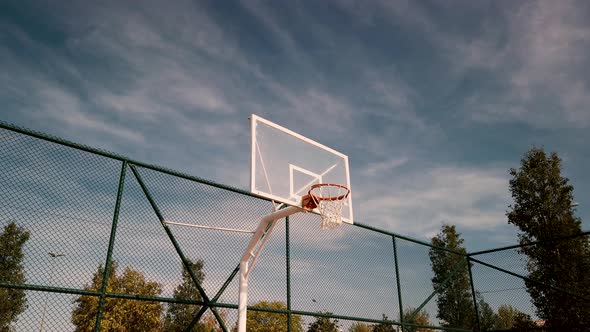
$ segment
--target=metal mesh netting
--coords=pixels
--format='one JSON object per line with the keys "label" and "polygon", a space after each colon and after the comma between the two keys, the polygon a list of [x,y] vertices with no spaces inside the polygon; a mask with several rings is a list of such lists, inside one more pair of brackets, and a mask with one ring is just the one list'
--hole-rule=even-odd
{"label": "metal mesh netting", "polygon": [[[528,293],[527,293],[524,280],[519,278],[477,263],[473,263],[472,270],[475,287],[477,292],[482,295],[483,299],[496,311],[502,306],[509,306],[521,312],[528,314],[535,320],[539,319],[534,312],[534,306]],[[474,256],[475,258],[494,265],[523,276],[527,276],[526,267],[527,259],[515,249],[511,249],[490,254]]]}
{"label": "metal mesh netting", "polygon": [[[237,266],[252,234],[188,227],[180,224],[248,230],[254,230],[262,217],[272,212],[272,204],[243,191],[169,170],[136,162],[123,157],[0,123],[0,236],[0,330],[29,331],[56,331],[97,330],[96,319],[100,317],[100,329],[112,331],[174,331],[193,326],[192,331],[233,331],[237,321],[238,285]],[[429,252],[440,252],[426,243],[360,224],[345,224],[333,230],[320,230],[320,217],[310,213],[294,215],[278,222],[249,280],[249,331],[307,331],[319,315],[327,319],[338,320],[339,331],[361,331],[365,327],[381,325],[400,330],[400,315],[421,308],[421,328],[406,326],[406,331],[471,330],[475,325],[449,326],[438,317],[437,299],[453,282],[435,290]],[[496,314],[502,305],[508,305],[538,321],[536,310],[522,279],[511,274],[526,275],[527,257],[512,249],[470,255],[473,288],[478,299],[483,299]],[[450,258],[467,259],[464,255],[445,252]],[[469,264],[458,275],[468,275]],[[184,264],[191,266],[193,273],[189,273]],[[474,296],[470,286],[467,294]]]}
{"label": "metal mesh netting", "polygon": [[[27,280],[31,284],[80,288],[89,279],[99,263],[104,261],[105,254],[107,249],[115,197],[111,194],[117,190],[118,171],[120,167],[117,162],[82,151],[68,148],[5,130],[0,130],[0,195],[0,226],[4,227],[12,222],[25,229],[31,234],[25,249],[24,264],[28,267]],[[54,257],[50,254],[63,254],[66,256]]]}
{"label": "metal mesh netting", "polygon": [[345,224],[333,230],[318,230],[320,218],[313,214],[299,214],[291,217],[291,268],[292,306],[293,310],[331,312],[335,314],[357,317],[380,318],[383,313],[391,317],[397,316],[398,308],[395,268],[393,254],[392,237]]}
{"label": "metal mesh netting", "polygon": [[[590,329],[590,290],[589,279],[590,257],[587,250],[590,245],[590,237],[587,232],[565,238],[538,242],[528,245],[494,249],[471,254],[473,278],[476,293],[499,315],[508,313],[517,314],[526,321],[530,321],[540,331],[559,331],[564,330],[585,331]],[[548,318],[564,315],[562,310],[573,312],[586,313],[586,320],[569,321],[566,326],[553,326],[543,318],[541,308],[538,308],[530,293],[535,290],[551,301],[543,307],[558,311],[556,315],[544,309]],[[551,262],[552,270],[545,270],[544,279],[531,273],[544,264],[531,259],[525,252],[543,253]],[[497,330],[516,329],[514,320],[504,318]],[[560,252],[563,254],[569,252],[565,257],[560,257]],[[542,300],[537,303],[543,305]]]}
{"label": "metal mesh netting", "polygon": [[490,305],[496,312],[502,306],[509,306],[519,311],[529,315],[535,320],[539,320],[534,311],[534,307],[528,294],[523,280],[479,264],[475,263],[472,268],[474,281],[477,293],[481,294],[486,303]]}
{"label": "metal mesh netting", "polygon": [[[430,261],[428,255],[430,248],[422,245],[403,240],[397,239],[397,247],[399,263],[399,271],[400,285],[403,302],[404,311],[417,309],[434,291],[432,284],[433,273],[430,265]],[[433,320],[436,316],[436,296],[426,303],[424,309]],[[399,313],[397,315],[393,317],[399,317]]]}
{"label": "metal mesh netting", "polygon": [[[146,169],[137,168],[158,204],[158,206],[166,221],[174,221],[190,224],[233,228],[254,229],[257,223],[256,216],[266,213],[270,210],[270,203],[210,186]],[[124,197],[122,201],[114,253],[114,259],[124,265],[131,265],[142,269],[146,275],[152,275],[153,279],[165,285],[162,295],[171,297],[174,289],[180,282],[183,268],[180,258],[173,245],[141,189],[135,178],[129,177],[126,182]],[[212,296],[219,290],[239,262],[241,254],[249,239],[249,234],[224,232],[213,230],[170,225],[171,230],[187,258],[195,262],[199,260],[203,261],[202,271],[204,275],[202,285],[206,292]],[[219,252],[223,252],[224,259],[219,259]],[[236,210],[240,202],[244,209]]]}
{"label": "metal mesh netting", "polygon": [[15,331],[73,331],[74,327],[70,320],[71,314],[71,304],[77,296],[68,294],[53,293],[33,291],[27,291],[25,292],[29,305],[28,309],[22,314],[21,314],[13,325]]}

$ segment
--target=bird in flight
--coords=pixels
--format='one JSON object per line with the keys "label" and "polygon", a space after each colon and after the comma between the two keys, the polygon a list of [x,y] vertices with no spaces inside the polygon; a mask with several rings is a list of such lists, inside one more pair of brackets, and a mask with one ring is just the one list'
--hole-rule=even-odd
{"label": "bird in flight", "polygon": [[65,256],[65,254],[59,253],[55,253],[49,252],[48,254],[52,257],[60,257]]}

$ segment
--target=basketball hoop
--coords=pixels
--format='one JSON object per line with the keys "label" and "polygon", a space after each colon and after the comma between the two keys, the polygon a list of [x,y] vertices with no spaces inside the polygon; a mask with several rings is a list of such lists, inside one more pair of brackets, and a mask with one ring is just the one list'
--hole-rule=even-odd
{"label": "basketball hoop", "polygon": [[329,183],[318,184],[312,185],[307,195],[303,198],[303,205],[305,209],[310,210],[317,208],[321,217],[321,229],[332,229],[338,226],[342,223],[342,209],[347,198],[350,193],[350,189],[344,185]]}

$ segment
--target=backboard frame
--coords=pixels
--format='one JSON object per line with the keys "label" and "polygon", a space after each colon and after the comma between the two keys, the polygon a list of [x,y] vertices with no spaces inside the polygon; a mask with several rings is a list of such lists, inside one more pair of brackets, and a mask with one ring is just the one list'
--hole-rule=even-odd
{"label": "backboard frame", "polygon": [[[250,185],[250,190],[252,194],[272,200],[272,201],[291,206],[302,207],[301,197],[307,194],[310,186],[316,183],[322,183],[323,176],[334,168],[336,164],[320,173],[316,173],[298,165],[290,163],[286,163],[290,178],[285,180],[290,182],[290,194],[293,198],[299,198],[296,202],[285,198],[279,195],[269,192],[257,189],[257,170],[257,157],[260,164],[258,166],[262,168],[262,173],[265,175],[268,187],[271,188],[268,178],[266,164],[261,156],[260,147],[257,141],[257,125],[262,124],[278,131],[295,139],[310,145],[342,159],[343,163],[346,183],[339,183],[346,186],[350,189],[350,171],[349,167],[348,156],[342,153],[275,123],[254,114],[250,115],[251,129],[251,162]],[[307,188],[301,188],[302,192],[293,192],[293,180],[295,171],[316,178],[307,184]],[[345,207],[346,215],[343,214],[342,221],[350,224],[354,223],[352,203],[352,194],[346,198]],[[314,208],[311,212],[316,214],[320,214],[318,210]]]}

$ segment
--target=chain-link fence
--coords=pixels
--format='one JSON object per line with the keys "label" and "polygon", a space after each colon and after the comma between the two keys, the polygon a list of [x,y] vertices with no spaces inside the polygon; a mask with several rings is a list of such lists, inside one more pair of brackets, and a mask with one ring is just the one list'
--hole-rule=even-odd
{"label": "chain-link fence", "polygon": [[[164,223],[169,222],[210,227],[254,230],[261,218],[271,212],[271,203],[244,191],[9,125],[0,123],[0,268],[0,331],[234,331],[237,319],[238,283],[238,263],[251,235],[247,233],[229,232]],[[413,239],[361,224],[345,225],[329,232],[318,232],[319,217],[312,214],[295,214],[278,224],[250,278],[248,321],[248,331],[457,331],[543,328],[527,289],[543,281],[528,279],[527,258],[518,247],[468,254],[454,252]],[[440,319],[439,307],[454,296],[466,299],[463,318],[454,322]],[[511,310],[511,317],[522,313],[536,326],[499,325],[500,313]],[[586,305],[590,296],[582,290],[573,291],[550,284],[550,289]],[[448,263],[448,273],[434,276],[432,265],[433,256]],[[496,323],[488,325],[490,310]],[[464,291],[458,295],[452,292],[459,287]]]}
{"label": "chain-link fence", "polygon": [[[522,329],[545,331],[590,331],[590,232],[584,232],[580,234],[543,241],[531,242],[525,245],[517,245],[470,253],[468,259],[472,265],[472,273],[475,292],[480,298],[485,310],[492,308],[497,314],[518,315],[516,322],[505,322],[499,326],[508,329],[516,325]],[[539,317],[540,314],[557,318],[550,322]],[[548,260],[552,264],[545,264]]]}

